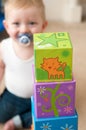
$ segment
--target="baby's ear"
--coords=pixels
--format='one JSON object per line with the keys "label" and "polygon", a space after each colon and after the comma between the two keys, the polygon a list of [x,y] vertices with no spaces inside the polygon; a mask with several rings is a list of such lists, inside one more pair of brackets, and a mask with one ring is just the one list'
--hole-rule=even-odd
{"label": "baby's ear", "polygon": [[47,27],[48,23],[46,20],[43,25],[43,29],[45,29]]}
{"label": "baby's ear", "polygon": [[8,25],[6,20],[3,20],[3,24],[6,30],[8,29]]}

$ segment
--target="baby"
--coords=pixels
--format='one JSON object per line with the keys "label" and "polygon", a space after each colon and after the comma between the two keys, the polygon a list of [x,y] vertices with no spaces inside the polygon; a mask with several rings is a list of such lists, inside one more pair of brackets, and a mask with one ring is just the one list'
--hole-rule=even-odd
{"label": "baby", "polygon": [[4,130],[14,130],[15,128],[19,128],[23,127],[26,128],[30,128],[32,123],[31,104],[31,97],[33,93],[33,87],[32,74],[33,54],[33,34],[35,33],[39,33],[43,32],[47,25],[47,22],[45,16],[45,10],[44,5],[42,0],[5,0],[4,6],[5,8],[5,19],[3,22],[5,28],[9,36],[10,37],[6,39],[1,42],[0,47],[0,82],[2,79],[4,74],[5,78],[5,89],[3,93],[0,97],[0,123],[5,123],[4,128]]}

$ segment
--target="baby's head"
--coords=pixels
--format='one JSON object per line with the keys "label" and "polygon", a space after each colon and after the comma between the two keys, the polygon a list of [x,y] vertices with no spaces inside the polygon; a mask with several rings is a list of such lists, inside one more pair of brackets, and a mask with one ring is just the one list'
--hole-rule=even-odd
{"label": "baby's head", "polygon": [[38,8],[40,12],[41,17],[45,20],[46,19],[45,16],[45,9],[44,4],[42,0],[4,0],[4,4],[5,14],[6,19],[8,15],[9,17],[9,12],[14,9],[19,9],[20,8],[24,9],[29,8],[32,6],[34,6]]}
{"label": "baby's head", "polygon": [[[32,34],[37,33],[39,33],[43,31],[47,24],[45,14],[45,8],[42,0],[4,0],[5,19],[4,22],[3,22],[6,29],[10,37],[15,40],[22,37],[23,35],[22,41],[26,43],[25,44],[29,41],[33,42],[32,41]],[[21,40],[18,41],[21,42]]]}

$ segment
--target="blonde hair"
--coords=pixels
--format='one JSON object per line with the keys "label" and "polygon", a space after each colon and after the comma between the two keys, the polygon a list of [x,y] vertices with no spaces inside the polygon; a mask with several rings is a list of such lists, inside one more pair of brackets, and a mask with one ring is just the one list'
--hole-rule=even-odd
{"label": "blonde hair", "polygon": [[[40,9],[41,15],[44,20],[46,19],[45,16],[45,7],[43,1],[44,0],[4,0],[4,5],[5,15],[6,17],[6,14],[8,11],[10,7],[18,8],[24,8],[22,9],[28,8],[32,6],[35,6]],[[12,9],[13,8],[11,8],[11,9]]]}

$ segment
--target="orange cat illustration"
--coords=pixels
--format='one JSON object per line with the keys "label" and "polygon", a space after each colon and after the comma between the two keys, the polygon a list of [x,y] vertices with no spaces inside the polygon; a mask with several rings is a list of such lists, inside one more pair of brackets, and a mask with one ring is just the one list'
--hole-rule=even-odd
{"label": "orange cat illustration", "polygon": [[[65,63],[59,62],[59,58],[57,57],[55,58],[45,58],[43,59],[43,63],[41,64],[41,68],[46,71],[48,72],[48,76],[49,80],[51,78],[58,78],[59,80],[60,77],[64,78],[65,76],[64,70],[66,66],[66,63],[64,62]],[[61,70],[59,70],[60,67]]]}

